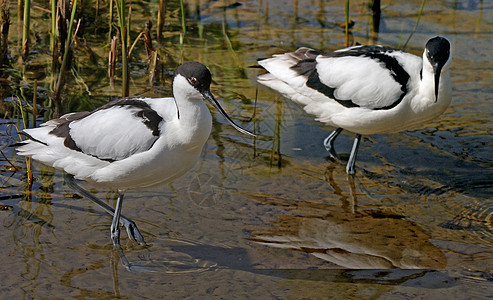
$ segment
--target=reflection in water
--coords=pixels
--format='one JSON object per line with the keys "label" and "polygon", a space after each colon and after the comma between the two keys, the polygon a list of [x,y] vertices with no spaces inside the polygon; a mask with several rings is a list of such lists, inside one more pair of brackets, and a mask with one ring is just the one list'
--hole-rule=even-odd
{"label": "reflection in water", "polygon": [[[303,215],[280,215],[272,227],[264,230],[257,230],[252,233],[252,240],[258,243],[278,248],[292,249],[309,253],[317,257],[346,268],[370,269],[401,268],[411,269],[422,268],[444,268],[446,263],[445,256],[439,249],[429,242],[429,237],[416,224],[397,215],[388,214],[378,211],[369,211],[352,213],[334,210],[334,207],[318,207],[309,214]],[[257,195],[254,200],[259,201],[267,195]],[[302,200],[296,203],[303,206]],[[269,196],[271,201],[275,200],[273,196]]]}
{"label": "reflection in water", "polygon": [[349,186],[350,196],[343,196],[343,192],[337,183],[334,177],[334,164],[329,165],[324,175],[326,180],[334,191],[335,194],[341,197],[342,204],[342,208],[347,211],[349,209],[353,214],[357,207],[357,196],[355,184],[355,180],[354,176],[348,175],[347,176]]}
{"label": "reflection in water", "polygon": [[[262,192],[244,195],[250,199],[265,205],[283,207],[289,213],[277,215],[276,220],[268,227],[253,228],[251,240],[267,246],[301,251],[345,268],[362,269],[378,269],[397,268],[414,269],[431,268],[435,269],[446,267],[446,260],[445,255],[429,241],[430,237],[416,224],[395,213],[389,213],[384,210],[369,209],[357,211],[357,202],[355,184],[350,175],[348,179],[349,196],[340,197],[343,203],[340,207],[323,201],[295,198]],[[335,195],[344,195],[334,177],[330,166],[325,175],[325,179],[331,186]]]}
{"label": "reflection in water", "polygon": [[52,225],[53,215],[51,211],[51,197],[48,193],[39,195],[33,200],[30,192],[20,201],[11,202],[16,204],[11,206],[10,212],[3,220],[3,225],[7,234],[3,237],[7,243],[11,243],[13,246],[10,254],[14,253],[24,258],[24,260],[16,266],[22,271],[22,278],[26,279],[22,287],[28,294],[36,288],[35,283],[41,272],[44,253],[50,249],[51,245],[43,243],[39,240],[42,234],[54,235],[54,226]]}
{"label": "reflection in water", "polygon": [[[404,270],[400,269],[386,270],[363,270],[286,270],[280,271],[289,279],[281,285],[284,287],[292,287],[292,292],[287,299],[320,299],[322,294],[324,299],[416,299],[414,290],[437,290],[437,283],[441,283],[440,288],[453,288],[456,284],[456,279],[440,272],[433,270]],[[397,297],[391,294],[396,292],[397,286],[405,286],[410,287],[411,293],[399,293]]]}
{"label": "reflection in water", "polygon": [[379,212],[351,213],[327,211],[325,216],[301,216],[281,215],[272,227],[264,232],[254,232],[252,240],[258,243],[278,248],[292,249],[306,252],[344,268],[371,269],[402,268],[410,269],[423,268],[444,268],[446,262],[444,254],[436,247],[429,242],[429,237],[417,226],[411,222],[399,216],[383,214]]}
{"label": "reflection in water", "polygon": [[[95,290],[85,284],[81,285],[78,280],[90,282],[92,281],[88,279],[90,273],[94,274],[94,271],[98,271],[104,268],[107,263],[107,259],[102,260],[94,260],[88,265],[79,268],[75,268],[65,272],[60,279],[60,284],[63,286],[72,290],[77,290],[79,294],[85,298],[93,298],[97,299],[119,297],[118,280],[117,274],[113,273],[113,285],[114,291],[108,290]],[[114,258],[112,256],[112,261]]]}

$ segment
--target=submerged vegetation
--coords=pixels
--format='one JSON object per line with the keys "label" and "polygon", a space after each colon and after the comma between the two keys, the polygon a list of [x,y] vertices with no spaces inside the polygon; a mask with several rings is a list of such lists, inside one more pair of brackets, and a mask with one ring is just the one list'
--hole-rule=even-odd
{"label": "submerged vegetation", "polygon": [[[0,88],[3,101],[1,107],[5,116],[17,120],[22,120],[22,113],[36,117],[36,111],[43,112],[43,121],[67,112],[77,110],[90,110],[114,97],[124,97],[130,94],[130,60],[136,66],[146,65],[151,84],[159,78],[159,54],[152,45],[151,32],[153,17],[132,19],[132,3],[124,0],[95,3],[94,8],[89,5],[83,6],[81,2],[68,0],[32,2],[28,0],[19,3],[16,11],[3,0],[0,3],[0,60],[2,80]],[[157,18],[158,28],[157,37],[163,36],[164,15],[167,11],[174,13],[180,9],[177,4],[170,4],[162,0]],[[112,90],[101,92],[95,92],[92,86],[101,81],[109,81]],[[131,57],[135,44],[146,45],[135,52],[147,51],[147,60],[142,60],[139,53]],[[105,61],[104,57],[108,57],[107,75],[101,67]],[[11,24],[11,15],[16,13],[17,23]],[[14,35],[15,29],[22,29],[22,37]],[[33,103],[34,93],[38,93],[38,103]],[[140,31],[130,32],[131,22],[135,22],[133,28]],[[104,28],[108,28],[109,36],[105,37]],[[39,91],[34,88],[35,82],[39,83]],[[116,18],[112,15],[114,11],[118,12]],[[115,85],[121,85],[121,93]],[[134,37],[132,48],[128,47]],[[19,108],[18,103],[23,103]]]}
{"label": "submerged vegetation", "polygon": [[[181,0],[172,1],[162,0],[148,7],[137,6],[130,1],[120,0],[99,1],[89,4],[77,1],[59,0],[32,2],[28,0],[18,2],[16,10],[5,0],[0,0],[0,62],[3,81],[0,87],[2,99],[20,99],[23,104],[20,110],[26,110],[26,114],[33,115],[34,110],[42,111],[44,120],[75,110],[88,110],[100,105],[112,97],[122,97],[142,92],[142,88],[130,91],[135,72],[148,74],[147,87],[161,84],[157,81],[164,78],[179,64],[185,60],[184,49],[191,39],[203,39],[205,52],[208,47],[201,18],[201,9],[212,7],[213,1],[201,6]],[[238,76],[246,79],[247,67],[238,59],[236,34],[230,30],[227,22],[224,18],[219,26],[209,26],[208,30],[213,32],[212,38],[219,40],[232,60]],[[345,7],[345,25],[346,42],[349,46],[350,25],[349,13],[350,3],[346,0]],[[219,15],[243,5],[237,2],[229,5],[219,5],[214,8]],[[19,101],[4,101],[2,106],[7,115],[18,120],[22,115],[11,115],[14,111],[9,105]],[[39,82],[38,103],[33,104],[34,80]],[[111,90],[95,91],[93,86],[106,81]],[[259,12],[259,17],[268,17],[268,3]],[[187,23],[189,11],[194,15],[196,22]],[[17,19],[14,30],[10,30],[11,19]],[[12,34],[16,29],[22,29],[22,37]],[[298,1],[294,1],[295,14],[298,14]],[[106,60],[107,56],[107,74],[102,67]],[[153,40],[159,44],[153,47]],[[142,56],[144,49],[147,56]],[[376,1],[371,4],[375,8]]]}

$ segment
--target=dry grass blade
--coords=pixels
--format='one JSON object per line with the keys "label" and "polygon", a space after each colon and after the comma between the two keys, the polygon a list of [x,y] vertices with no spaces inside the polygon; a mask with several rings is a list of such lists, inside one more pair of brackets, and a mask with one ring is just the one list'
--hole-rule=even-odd
{"label": "dry grass blade", "polygon": [[[62,61],[62,66],[61,64],[58,80],[57,80],[54,94],[55,112],[55,117],[59,116],[63,113],[63,109],[61,104],[60,97],[61,90],[63,86],[65,78],[65,72],[69,63],[71,59],[71,54],[69,59],[69,51],[70,51],[73,38],[72,31],[75,15],[77,7],[77,1],[72,1],[71,15],[67,34],[67,38]],[[80,19],[77,26],[77,31],[80,24]]]}
{"label": "dry grass blade", "polygon": [[18,171],[19,170],[18,167],[17,167],[7,158],[2,150],[0,150],[0,153],[8,164],[11,166],[14,171]]}
{"label": "dry grass blade", "polygon": [[108,75],[111,81],[115,80],[114,79],[116,65],[117,47],[117,39],[119,39],[115,36],[114,36],[111,41],[110,52],[109,50],[108,67]]}
{"label": "dry grass blade", "polygon": [[143,37],[147,54],[149,61],[150,85],[159,80],[159,74],[157,71],[159,67],[160,58],[158,52],[154,48],[152,44],[152,37],[151,35],[152,23],[150,20],[146,25],[145,29],[143,33]]}
{"label": "dry grass blade", "polygon": [[167,0],[159,0],[159,8],[157,18],[157,39],[160,40],[162,36],[163,27],[165,22],[165,17],[167,9]]}

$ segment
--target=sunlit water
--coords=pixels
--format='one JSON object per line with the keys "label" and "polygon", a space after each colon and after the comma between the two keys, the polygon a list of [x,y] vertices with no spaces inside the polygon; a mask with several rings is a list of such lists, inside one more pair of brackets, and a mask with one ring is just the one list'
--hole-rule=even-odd
{"label": "sunlit water", "polygon": [[[1,126],[3,151],[16,170],[2,157],[0,212],[0,247],[3,259],[1,298],[162,298],[166,296],[177,298],[369,298],[488,298],[493,294],[493,149],[492,68],[492,7],[480,1],[456,2],[427,2],[417,31],[408,45],[408,50],[420,56],[427,37],[438,34],[447,36],[452,43],[454,60],[451,69],[453,88],[453,104],[441,117],[417,131],[365,137],[361,145],[354,180],[345,174],[345,161],[330,161],[322,143],[331,129],[315,121],[299,107],[255,83],[256,69],[249,68],[259,58],[305,46],[330,50],[344,47],[345,39],[339,24],[344,22],[343,2],[299,1],[296,9],[291,1],[242,2],[240,6],[224,1],[197,4],[201,19],[197,21],[196,3],[189,4],[188,33],[182,50],[179,45],[179,11],[175,2],[169,4],[167,38],[156,45],[162,57],[165,81],[150,87],[147,80],[144,49],[140,46],[133,59],[131,93],[155,96],[170,93],[170,73],[181,61],[198,60],[209,66],[215,80],[212,90],[232,117],[260,137],[254,140],[235,131],[215,111],[213,131],[199,162],[193,170],[171,184],[150,190],[128,191],[122,212],[136,222],[149,245],[145,247],[134,245],[122,231],[123,250],[137,273],[128,272],[120,263],[109,238],[110,218],[90,202],[73,193],[63,181],[62,173],[37,163],[33,164],[35,182],[30,190],[27,184],[25,159],[13,154],[11,134],[16,138],[11,119],[4,119]],[[403,44],[415,23],[421,2],[383,3],[382,20],[379,36],[372,33],[371,16],[363,4],[352,3],[351,18],[356,22],[351,39],[362,44],[376,42],[396,46]],[[106,76],[106,50],[102,42],[86,33],[96,55],[96,63],[89,63],[88,56],[80,47],[76,73],[84,82],[72,80],[68,92],[73,109],[101,103],[119,94],[118,80],[112,88]],[[47,52],[38,50],[28,62],[23,84],[32,85],[33,77],[40,80],[40,97],[48,95],[44,76]],[[135,27],[156,15],[157,3],[135,8]],[[345,160],[352,144],[353,135],[342,134],[335,147]],[[113,191],[90,189],[94,194],[114,205],[117,197]],[[42,48],[47,39],[39,38],[35,47]],[[47,33],[43,29],[36,29],[39,37]],[[92,96],[96,103],[86,104]]]}

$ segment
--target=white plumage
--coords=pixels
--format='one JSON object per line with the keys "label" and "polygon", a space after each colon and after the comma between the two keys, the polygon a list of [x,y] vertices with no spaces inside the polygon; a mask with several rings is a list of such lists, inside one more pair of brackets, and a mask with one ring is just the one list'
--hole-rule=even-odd
{"label": "white plumage", "polygon": [[305,111],[316,116],[316,120],[338,129],[325,140],[324,144],[332,156],[336,156],[333,146],[334,140],[343,129],[357,134],[347,167],[347,172],[354,175],[354,163],[361,135],[397,132],[416,128],[442,114],[451,102],[451,83],[448,68],[451,60],[450,43],[443,37],[434,37],[427,42],[422,58],[409,53],[383,46],[357,46],[326,53],[307,48],[301,48],[294,52],[277,55],[257,62],[269,72],[258,76],[258,82],[278,91],[286,97],[302,105]]}
{"label": "white plumage", "polygon": [[142,236],[133,222],[124,217],[120,221],[120,214],[124,190],[148,187],[168,182],[186,173],[198,160],[203,147],[211,132],[212,118],[209,110],[202,99],[208,99],[236,129],[247,134],[251,133],[242,129],[231,120],[210,93],[211,74],[205,66],[196,62],[188,62],[177,68],[173,83],[174,98],[127,98],[111,102],[93,111],[67,114],[58,119],[48,121],[37,128],[25,129],[24,133],[31,139],[25,141],[17,148],[18,154],[27,156],[64,171],[78,179],[95,184],[119,189],[120,193],[115,211],[110,208],[75,184],[72,177],[69,181],[76,189],[114,215],[111,233],[114,245],[119,247],[119,221],[125,225],[131,239],[144,244]]}

